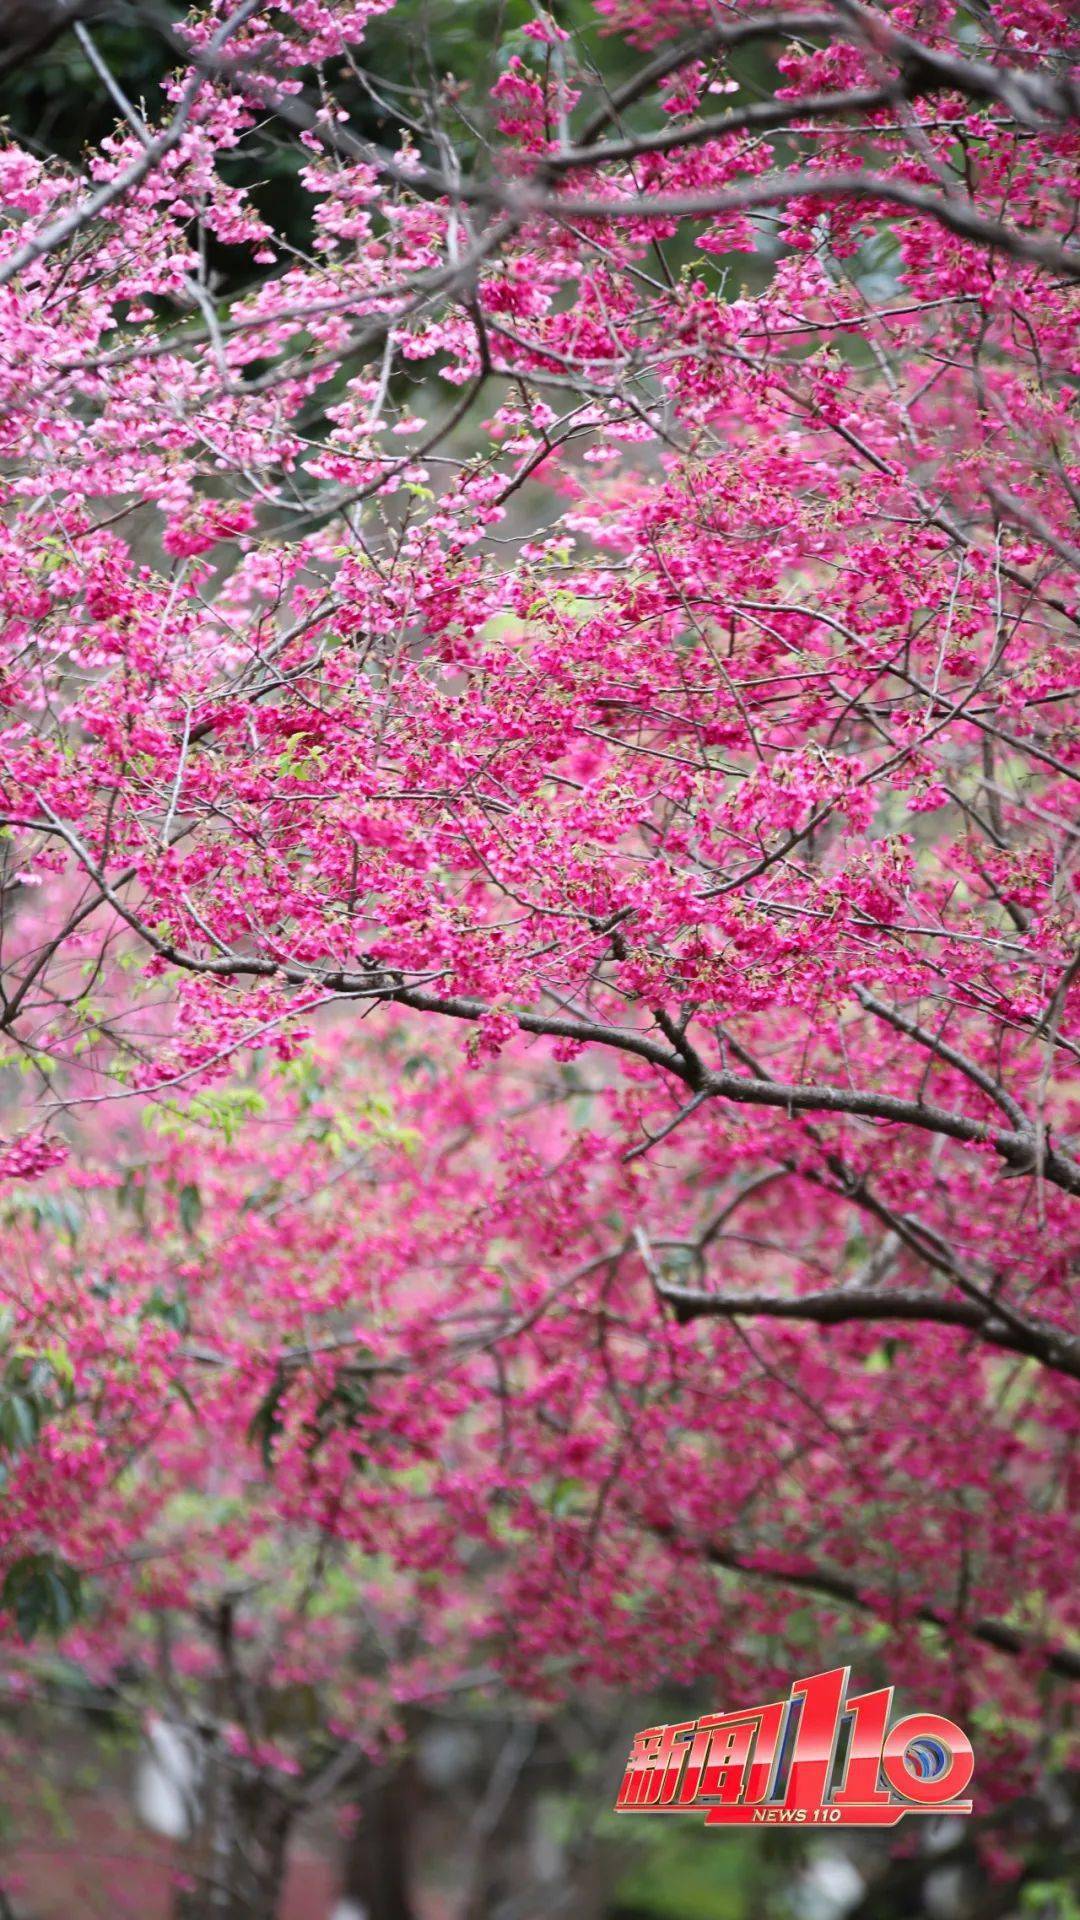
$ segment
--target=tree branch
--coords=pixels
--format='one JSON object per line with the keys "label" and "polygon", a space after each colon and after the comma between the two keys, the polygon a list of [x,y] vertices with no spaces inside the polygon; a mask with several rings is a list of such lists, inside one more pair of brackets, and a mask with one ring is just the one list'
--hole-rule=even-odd
{"label": "tree branch", "polygon": [[997,1345],[1022,1354],[1072,1378],[1080,1379],[1080,1349],[1070,1337],[1044,1322],[1035,1323],[1012,1313],[1008,1319],[974,1300],[950,1300],[909,1293],[846,1289],[790,1297],[721,1293],[686,1288],[660,1280],[655,1291],[672,1309],[680,1325],[702,1317],[753,1317],[815,1323],[823,1326],[884,1321],[951,1325],[970,1329]]}
{"label": "tree branch", "polygon": [[682,122],[656,131],[619,140],[568,149],[545,158],[540,172],[559,177],[569,172],[700,145],[743,131],[762,132],[786,127],[799,119],[830,118],[850,112],[866,112],[891,105],[896,99],[915,96],[901,84],[810,95],[802,99],[756,103],[708,118]]}
{"label": "tree branch", "polygon": [[[705,1542],[698,1549],[713,1564],[738,1575],[759,1579],[827,1599],[882,1619],[883,1611],[855,1581],[824,1568],[808,1565],[766,1568],[713,1542]],[[914,1610],[914,1619],[941,1631],[951,1643],[961,1634],[1011,1656],[1041,1662],[1055,1677],[1071,1681],[1080,1680],[1080,1652],[1054,1645],[1041,1645],[1001,1622],[982,1618],[966,1623],[926,1604]],[[660,1537],[689,1552],[696,1545],[668,1523],[654,1523],[651,1530]]]}
{"label": "tree branch", "polygon": [[[159,135],[143,146],[140,153],[121,171],[90,195],[28,240],[0,265],[0,287],[5,286],[27,266],[62,244],[143,180],[164,157],[178,145],[184,134],[193,106],[206,77],[201,65],[192,75],[168,124]],[[212,57],[244,22],[265,4],[265,0],[243,0],[221,26],[208,44],[207,54]]]}
{"label": "tree branch", "polygon": [[596,111],[582,131],[582,144],[589,145],[626,110],[673,73],[685,66],[721,51],[730,51],[763,39],[792,39],[814,34],[828,34],[835,30],[838,23],[834,13],[781,11],[749,17],[735,23],[715,23],[683,43],[659,53],[611,96],[604,106]]}
{"label": "tree branch", "polygon": [[930,219],[965,240],[1071,278],[1080,278],[1080,253],[1047,239],[1029,235],[980,214],[971,203],[937,196],[899,178],[876,172],[795,172],[758,180],[716,194],[598,198],[565,198],[533,190],[486,188],[483,193],[524,218],[540,215],[562,220],[635,220],[710,219],[729,213],[771,208],[804,198],[885,202]]}
{"label": "tree branch", "polygon": [[857,986],[856,997],[864,1008],[953,1067],[981,1089],[1000,1109],[1018,1130],[1034,1132],[1030,1121],[1018,1104],[1004,1088],[974,1062],[940,1038],[926,1032],[920,1025],[879,1001],[869,991]]}
{"label": "tree branch", "polygon": [[[631,1053],[675,1075],[695,1093],[753,1106],[848,1115],[907,1125],[995,1151],[1016,1173],[1041,1175],[1069,1193],[1080,1193],[1080,1164],[1029,1130],[1005,1130],[917,1100],[846,1087],[786,1083],[728,1072],[703,1073],[696,1057],[668,1051],[643,1031],[578,1018],[519,1009],[511,1014],[521,1032],[543,1036],[570,1038]],[[54,817],[51,821],[11,815],[0,816],[2,824],[55,835],[64,840],[101,890],[101,894],[140,939],[160,958],[191,973],[229,979],[245,976],[277,980],[351,998],[391,1002],[421,1011],[472,1022],[482,1021],[492,1010],[487,1003],[470,997],[429,993],[422,985],[410,987],[388,967],[357,972],[226,952],[210,959],[187,951],[161,936],[119,897],[73,830]]]}

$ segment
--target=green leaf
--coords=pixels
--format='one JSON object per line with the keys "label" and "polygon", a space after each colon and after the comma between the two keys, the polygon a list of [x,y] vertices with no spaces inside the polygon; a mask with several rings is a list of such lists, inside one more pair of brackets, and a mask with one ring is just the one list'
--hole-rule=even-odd
{"label": "green leaf", "polygon": [[50,1367],[65,1397],[65,1402],[70,1402],[75,1390],[75,1370],[67,1349],[59,1345],[53,1345],[44,1350],[42,1358]]}
{"label": "green leaf", "polygon": [[562,1518],[582,1509],[582,1496],[588,1492],[587,1484],[581,1479],[569,1476],[556,1480],[549,1495],[548,1506],[550,1513],[557,1518]]}
{"label": "green leaf", "polygon": [[190,1236],[194,1234],[201,1221],[203,1210],[199,1187],[193,1183],[187,1183],[180,1190],[178,1201],[180,1219],[184,1231]]}
{"label": "green leaf", "polygon": [[288,1377],[284,1368],[278,1365],[271,1386],[256,1410],[247,1430],[248,1441],[259,1445],[264,1465],[268,1471],[272,1468],[275,1442],[284,1430],[282,1407],[288,1384]]}
{"label": "green leaf", "polygon": [[58,1636],[72,1625],[82,1610],[81,1580],[78,1571],[53,1553],[39,1552],[21,1556],[8,1570],[0,1590],[0,1604],[13,1615],[20,1638],[27,1644],[41,1629]]}
{"label": "green leaf", "polygon": [[[306,1452],[314,1456],[332,1431],[349,1431],[358,1425],[368,1410],[369,1396],[367,1382],[363,1376],[344,1368],[333,1385],[319,1402],[312,1419],[304,1425]],[[354,1465],[363,1471],[368,1463],[362,1454],[354,1452],[349,1455]]]}
{"label": "green leaf", "polygon": [[37,1402],[21,1392],[12,1391],[4,1393],[0,1401],[0,1444],[10,1453],[18,1453],[33,1445],[40,1433],[40,1411]]}
{"label": "green leaf", "polygon": [[155,1287],[148,1296],[140,1314],[140,1320],[155,1319],[181,1333],[188,1331],[189,1317],[187,1302],[182,1294],[170,1295],[159,1287]]}

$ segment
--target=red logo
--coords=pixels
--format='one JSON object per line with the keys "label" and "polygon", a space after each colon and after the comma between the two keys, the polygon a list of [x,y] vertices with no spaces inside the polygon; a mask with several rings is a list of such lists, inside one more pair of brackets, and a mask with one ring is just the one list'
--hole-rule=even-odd
{"label": "red logo", "polygon": [[844,1666],[796,1681],[786,1700],[739,1711],[706,1715],[696,1721],[648,1728],[636,1734],[615,1811],[659,1813],[704,1812],[706,1826],[780,1823],[892,1827],[908,1813],[970,1815],[973,1801],[961,1798],[974,1773],[974,1756],[970,1741],[959,1725],[935,1713],[915,1713],[889,1727],[893,1688],[847,1696],[850,1669]]}

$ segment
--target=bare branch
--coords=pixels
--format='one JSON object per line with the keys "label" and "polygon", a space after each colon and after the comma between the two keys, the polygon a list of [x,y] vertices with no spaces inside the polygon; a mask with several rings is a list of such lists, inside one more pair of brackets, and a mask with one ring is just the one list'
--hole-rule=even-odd
{"label": "bare branch", "polygon": [[897,97],[914,97],[902,88],[883,86],[807,96],[803,99],[756,103],[705,119],[681,122],[655,132],[599,144],[573,148],[554,154],[544,161],[542,172],[559,177],[569,172],[705,144],[742,131],[761,132],[788,127],[803,119],[831,118],[849,113],[868,112],[891,105]]}

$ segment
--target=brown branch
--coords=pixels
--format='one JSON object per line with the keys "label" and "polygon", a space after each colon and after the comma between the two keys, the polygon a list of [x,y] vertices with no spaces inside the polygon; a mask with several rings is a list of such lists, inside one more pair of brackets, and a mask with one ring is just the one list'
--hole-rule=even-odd
{"label": "brown branch", "polygon": [[721,51],[730,51],[763,39],[789,39],[834,32],[838,24],[834,14],[823,12],[780,11],[750,17],[733,24],[715,24],[675,47],[662,51],[610,97],[586,124],[581,136],[583,144],[591,143],[628,108],[682,67]]}
{"label": "brown branch", "polygon": [[[762,1567],[714,1542],[705,1542],[697,1549],[713,1564],[738,1575],[762,1580],[829,1599],[861,1612],[884,1618],[883,1611],[855,1581],[824,1568],[803,1565],[780,1568]],[[1080,1653],[1066,1647],[1039,1644],[1002,1622],[984,1619],[963,1622],[927,1604],[915,1609],[914,1618],[922,1624],[933,1626],[953,1642],[960,1634],[1014,1657],[1038,1661],[1056,1677],[1072,1681],[1080,1679]],[[651,1530],[669,1543],[690,1552],[696,1543],[679,1534],[670,1523],[653,1523]]]}
{"label": "brown branch", "polygon": [[[813,1169],[789,1163],[788,1170],[841,1195],[895,1234],[904,1246],[933,1271],[943,1274],[988,1320],[1006,1325],[1026,1344],[1039,1335],[1041,1327],[997,1295],[989,1293],[962,1267],[940,1234],[910,1214],[899,1214],[872,1191],[866,1176],[855,1176],[837,1152],[823,1146],[817,1129],[811,1126],[807,1129],[823,1149],[823,1159],[833,1181]],[[1050,1354],[1077,1352],[1077,1343],[1070,1336],[1046,1325],[1052,1348],[1038,1356],[1048,1365],[1056,1364]]]}
{"label": "brown branch", "polygon": [[1050,77],[968,58],[933,47],[895,30],[881,13],[871,11],[856,0],[834,0],[835,13],[766,13],[729,25],[714,24],[675,48],[662,51],[596,111],[582,132],[582,146],[588,146],[629,107],[683,66],[761,39],[804,39],[807,35],[854,38],[886,59],[898,70],[897,80],[906,97],[935,92],[954,92],[983,103],[998,103],[1025,127],[1070,120],[1080,111],[1080,90],[1070,76]]}
{"label": "brown branch", "polygon": [[851,112],[867,112],[891,105],[897,98],[912,99],[915,93],[901,84],[810,95],[798,100],[756,103],[704,119],[687,121],[652,132],[619,140],[568,149],[545,158],[541,170],[544,175],[561,176],[569,172],[679,149],[690,148],[743,131],[762,132],[787,127],[800,119],[829,118]]}
{"label": "brown branch", "polygon": [[969,58],[929,45],[897,30],[882,12],[870,8],[858,0],[832,0],[839,13],[850,21],[860,41],[897,66],[904,77],[928,92],[955,92],[974,100],[1002,105],[1018,123],[1036,128],[1049,122],[1066,122],[1080,113],[1080,89],[1071,75],[1049,76]]}
{"label": "brown branch", "polygon": [[954,1068],[980,1088],[1005,1114],[1015,1128],[1035,1133],[1032,1124],[1015,1099],[989,1074],[976,1063],[940,1038],[929,1033],[916,1022],[881,1002],[872,994],[860,986],[855,986],[856,997],[862,1007]]}
{"label": "brown branch", "polygon": [[[825,1112],[903,1124],[995,1151],[1016,1173],[1033,1174],[1038,1168],[1042,1176],[1069,1193],[1080,1193],[1080,1166],[1066,1153],[1043,1142],[1031,1131],[1002,1129],[917,1100],[842,1086],[786,1083],[728,1072],[703,1074],[698,1064],[666,1049],[641,1030],[611,1026],[573,1016],[518,1010],[512,1015],[520,1031],[541,1036],[570,1038],[635,1054],[679,1078],[694,1092],[742,1104],[800,1112]],[[415,1010],[473,1022],[481,1020],[491,1011],[487,1003],[470,997],[432,993],[385,968],[355,973],[342,969],[300,965],[271,957],[223,953],[211,958],[188,952],[147,925],[115,891],[72,829],[54,817],[49,821],[12,815],[0,816],[0,823],[62,838],[98,886],[104,899],[157,956],[187,972],[218,978],[257,977],[320,990],[347,998],[392,1002]]]}
{"label": "brown branch", "polygon": [[536,191],[487,188],[482,193],[524,217],[541,215],[560,220],[638,220],[707,219],[734,212],[762,210],[804,198],[885,202],[932,220],[963,239],[1070,278],[1080,278],[1080,253],[1045,238],[1027,235],[979,213],[970,203],[932,194],[898,178],[871,172],[797,172],[758,180],[715,194],[614,198],[565,198]]}
{"label": "brown branch", "polygon": [[1033,1322],[1012,1313],[1009,1318],[974,1300],[936,1299],[919,1294],[849,1289],[786,1297],[712,1292],[687,1288],[661,1281],[655,1287],[660,1298],[670,1305],[679,1325],[704,1317],[749,1317],[808,1322],[823,1326],[884,1321],[952,1325],[973,1330],[994,1344],[1036,1359],[1053,1370],[1080,1380],[1080,1348],[1075,1340],[1044,1322]]}

